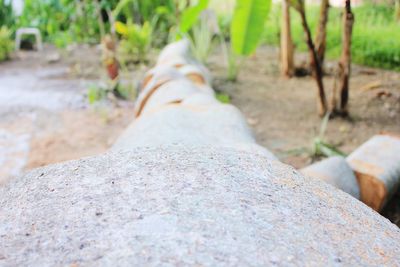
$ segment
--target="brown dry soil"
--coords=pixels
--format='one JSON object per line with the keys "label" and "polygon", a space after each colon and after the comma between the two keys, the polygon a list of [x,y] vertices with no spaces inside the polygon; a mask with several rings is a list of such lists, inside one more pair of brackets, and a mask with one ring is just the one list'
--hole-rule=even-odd
{"label": "brown dry soil", "polygon": [[[210,57],[208,64],[214,78],[214,89],[229,95],[232,103],[242,110],[251,126],[259,143],[269,149],[284,162],[300,168],[309,164],[315,159],[311,154],[313,140],[318,134],[322,122],[316,112],[316,85],[310,76],[287,79],[280,77],[276,48],[261,47],[256,54],[241,64],[240,74],[237,82],[229,82],[226,78],[226,71],[221,53],[216,53]],[[348,154],[373,135],[383,131],[400,134],[400,73],[358,66],[354,65],[350,85],[350,118],[346,119],[337,118],[330,121],[323,139]],[[57,114],[53,121],[45,122],[31,139],[29,156],[26,167],[27,169],[52,163],[96,154],[105,151],[132,119],[132,104],[125,104],[108,108],[106,116],[90,107],[79,110],[67,110]],[[60,64],[68,65],[71,70],[71,76],[78,75],[82,78],[99,79],[101,68],[99,50],[94,48],[79,49],[63,54]],[[392,200],[383,214],[400,226],[400,191]],[[332,88],[333,80],[329,74],[336,64],[328,61],[326,70],[328,74],[324,81],[327,89]],[[143,72],[143,68],[132,71],[132,77],[139,79]],[[295,61],[300,65],[305,65],[305,55],[300,55]],[[26,64],[23,59],[12,63],[14,68]],[[53,125],[55,121],[61,122],[61,126],[54,129]]]}

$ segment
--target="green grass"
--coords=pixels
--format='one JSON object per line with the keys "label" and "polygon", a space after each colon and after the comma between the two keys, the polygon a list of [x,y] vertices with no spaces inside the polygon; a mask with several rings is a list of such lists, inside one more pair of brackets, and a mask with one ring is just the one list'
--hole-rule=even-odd
{"label": "green grass", "polygon": [[[400,71],[400,23],[396,23],[394,19],[394,10],[392,7],[380,5],[364,5],[364,6],[353,8],[355,16],[355,22],[353,30],[352,47],[352,52],[353,62],[358,64],[396,70]],[[329,20],[327,28],[327,57],[331,59],[336,59],[340,56],[341,50],[341,8],[331,8],[329,12]],[[270,16],[266,24],[266,28],[264,32],[264,39],[265,43],[278,45],[279,41],[279,33],[280,17],[281,11],[279,5],[275,5],[271,11]],[[304,41],[304,36],[299,17],[296,11],[292,10],[292,30],[293,40],[296,46],[296,50],[306,51],[307,47]],[[318,20],[319,10],[319,6],[309,6],[307,9],[307,18],[314,35],[315,33]]]}

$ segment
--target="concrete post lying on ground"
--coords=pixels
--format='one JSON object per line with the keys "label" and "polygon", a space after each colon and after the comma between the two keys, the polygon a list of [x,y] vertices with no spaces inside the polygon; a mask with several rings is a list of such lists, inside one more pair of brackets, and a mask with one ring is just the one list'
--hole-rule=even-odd
{"label": "concrete post lying on ground", "polygon": [[358,183],[353,171],[343,157],[337,156],[335,157],[331,157],[321,161],[313,164],[302,169],[301,172],[305,175],[316,179],[320,179],[336,187],[349,194],[357,199],[360,199],[360,192]]}
{"label": "concrete post lying on ground", "polygon": [[[256,144],[240,112],[231,105],[221,104],[211,95],[198,86],[198,92],[190,94],[186,91],[170,102],[150,102],[155,91],[166,89],[169,82],[165,82],[154,91],[150,88],[143,89],[138,102],[146,100],[135,120],[110,151],[103,155],[57,164],[34,170],[13,180],[0,189],[0,266],[262,266],[278,265],[323,266],[343,265],[350,266],[400,266],[400,229],[359,201],[324,182],[302,176],[292,168],[277,161],[271,153]],[[158,81],[155,74],[146,86]],[[149,102],[155,105],[146,110]],[[152,91],[150,97],[143,96]]]}
{"label": "concrete post lying on ground", "polygon": [[[275,156],[266,149],[256,144],[255,140],[243,116],[237,108],[228,104],[223,104],[216,100],[214,92],[210,86],[211,80],[208,70],[190,56],[188,40],[184,40],[168,45],[160,54],[156,67],[146,73],[136,104],[135,111],[136,118],[113,146],[113,150],[130,149],[136,147],[170,145],[177,144],[187,146],[218,146],[238,148],[262,154],[271,159],[277,160]],[[174,64],[179,61],[179,65]]]}
{"label": "concrete post lying on ground", "polygon": [[381,210],[387,201],[396,191],[400,184],[400,137],[389,135],[376,135],[366,142],[347,157],[347,161],[354,171],[359,183],[362,201],[377,211]]}

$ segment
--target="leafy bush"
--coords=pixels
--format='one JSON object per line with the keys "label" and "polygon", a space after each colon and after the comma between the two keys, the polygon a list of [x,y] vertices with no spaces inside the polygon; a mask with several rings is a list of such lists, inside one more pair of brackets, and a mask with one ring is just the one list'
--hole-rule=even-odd
{"label": "leafy bush", "polygon": [[0,61],[2,61],[8,58],[10,53],[13,49],[13,42],[11,38],[11,32],[7,27],[3,26],[0,29]]}
{"label": "leafy bush", "polygon": [[204,19],[200,19],[192,28],[191,33],[187,35],[190,41],[192,53],[196,59],[205,64],[208,58],[208,57],[212,50],[214,33],[210,29],[208,23]]}
{"label": "leafy bush", "polygon": [[149,22],[151,27],[154,31],[154,44],[161,47],[165,45],[168,41],[170,31],[177,23],[177,16],[180,10],[179,3],[183,3],[183,1],[169,0],[153,0],[149,1],[137,0],[121,0],[115,7],[112,12],[115,19],[124,23],[130,20],[137,24],[142,25],[146,22]]}
{"label": "leafy bush", "polygon": [[98,3],[95,1],[81,0],[77,1],[73,0],[25,0],[23,12],[16,22],[17,27],[38,27],[45,39],[54,43],[57,39],[57,45],[62,47],[73,41],[77,42],[94,43],[98,43],[100,39],[99,9],[97,5],[104,6],[114,1],[107,1],[103,0]]}
{"label": "leafy bush", "polygon": [[11,1],[7,1],[7,3],[6,4],[6,0],[0,0],[0,26],[5,26],[10,27],[14,24],[15,20],[15,19],[12,8]]}
{"label": "leafy bush", "polygon": [[124,62],[145,62],[151,45],[152,29],[149,22],[145,22],[142,26],[128,21],[127,24],[120,22],[116,22],[115,26],[116,30],[122,37],[118,48],[118,52],[120,60]]}

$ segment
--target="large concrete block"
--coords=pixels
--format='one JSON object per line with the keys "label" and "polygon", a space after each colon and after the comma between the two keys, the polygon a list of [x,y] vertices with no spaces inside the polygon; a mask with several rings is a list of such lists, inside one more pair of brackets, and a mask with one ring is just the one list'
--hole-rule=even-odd
{"label": "large concrete block", "polygon": [[360,186],[361,200],[368,205],[378,211],[380,211],[395,192],[396,192],[400,185],[400,137],[386,134],[374,136],[358,148],[347,157],[347,161],[355,173]]}
{"label": "large concrete block", "polygon": [[355,175],[353,171],[344,158],[339,156],[335,156],[323,160],[301,169],[301,173],[308,176],[313,178],[322,180],[340,189],[358,199],[360,199],[360,191],[358,183]]}
{"label": "large concrete block", "polygon": [[272,161],[260,155],[237,149],[217,147],[196,148],[171,146],[154,149],[134,149],[128,152],[112,153],[50,166],[35,170],[10,182],[0,190],[0,266],[185,266],[189,265],[208,266],[269,266],[273,265],[290,266],[400,266],[400,230],[373,210],[350,196],[324,182],[302,176],[292,168],[277,161]]}

